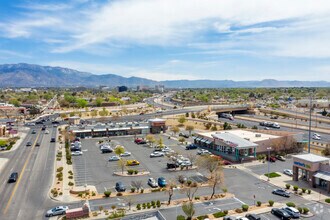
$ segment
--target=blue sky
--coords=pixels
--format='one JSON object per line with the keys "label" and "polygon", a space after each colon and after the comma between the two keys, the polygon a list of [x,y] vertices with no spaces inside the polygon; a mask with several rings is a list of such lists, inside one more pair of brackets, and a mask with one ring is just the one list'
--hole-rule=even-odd
{"label": "blue sky", "polygon": [[135,76],[158,80],[186,79],[247,80],[275,79],[282,80],[330,80],[330,2],[326,0],[219,0],[69,0],[62,1],[58,0],[16,0],[14,1],[0,1],[0,63],[16,63],[23,62],[36,64],[66,67],[97,74],[112,73],[124,76]]}

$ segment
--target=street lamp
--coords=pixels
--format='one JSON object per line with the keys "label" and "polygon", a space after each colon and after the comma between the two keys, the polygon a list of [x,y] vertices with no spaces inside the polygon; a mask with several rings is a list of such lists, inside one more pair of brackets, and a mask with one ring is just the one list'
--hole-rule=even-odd
{"label": "street lamp", "polygon": [[268,176],[267,181],[271,180],[269,179],[270,171],[270,151],[272,148],[271,147],[267,147],[268,153],[268,173],[267,178]]}

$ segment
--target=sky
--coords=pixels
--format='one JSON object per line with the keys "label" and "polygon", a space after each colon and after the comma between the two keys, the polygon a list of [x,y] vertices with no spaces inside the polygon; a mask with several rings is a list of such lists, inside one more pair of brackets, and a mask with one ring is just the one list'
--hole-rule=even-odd
{"label": "sky", "polygon": [[238,81],[270,79],[285,80],[323,80],[330,81],[330,0],[177,0],[28,0],[0,1],[0,64],[17,63],[25,63],[65,67],[97,74],[111,73],[127,77],[131,76],[142,77],[155,80],[200,79],[223,80],[234,80]]}

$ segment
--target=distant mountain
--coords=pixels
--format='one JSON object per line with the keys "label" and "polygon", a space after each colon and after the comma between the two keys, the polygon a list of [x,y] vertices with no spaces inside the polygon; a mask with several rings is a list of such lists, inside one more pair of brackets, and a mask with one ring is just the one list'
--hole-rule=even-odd
{"label": "distant mountain", "polygon": [[66,68],[35,65],[31,64],[20,63],[18,64],[8,64],[0,65],[0,87],[74,87],[78,86],[93,87],[97,87],[102,85],[112,87],[123,85],[130,87],[134,87],[139,85],[154,86],[158,84],[162,84],[168,88],[231,88],[244,87],[248,88],[259,87],[330,87],[330,82],[322,81],[279,81],[271,79],[267,79],[260,81],[243,81],[221,80],[183,80],[161,81],[157,81],[136,77],[130,77],[128,78],[113,74],[96,75],[91,73],[82,72]]}

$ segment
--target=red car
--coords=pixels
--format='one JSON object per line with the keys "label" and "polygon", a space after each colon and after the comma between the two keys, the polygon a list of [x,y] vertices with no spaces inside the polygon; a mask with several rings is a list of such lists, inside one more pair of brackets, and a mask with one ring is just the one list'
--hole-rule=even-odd
{"label": "red car", "polygon": [[133,141],[137,144],[146,144],[146,141],[141,138],[137,138]]}
{"label": "red car", "polygon": [[267,159],[266,157],[267,161],[272,162],[276,162],[276,158],[273,156],[268,157],[267,155]]}
{"label": "red car", "polygon": [[222,165],[231,165],[232,163],[226,160],[222,160],[221,164],[222,162]]}

